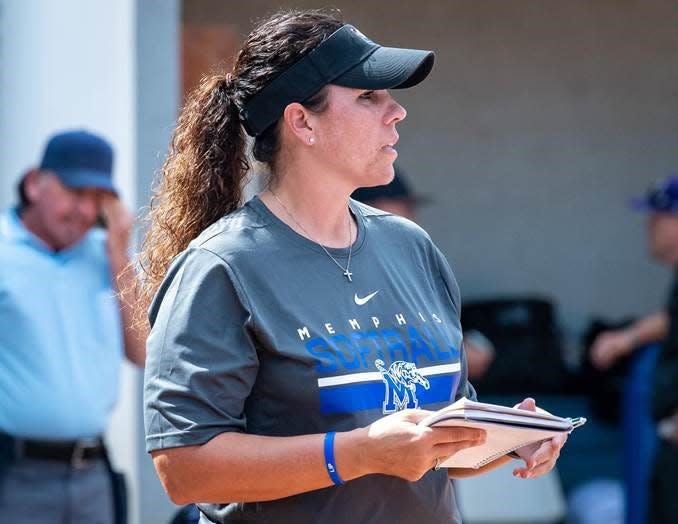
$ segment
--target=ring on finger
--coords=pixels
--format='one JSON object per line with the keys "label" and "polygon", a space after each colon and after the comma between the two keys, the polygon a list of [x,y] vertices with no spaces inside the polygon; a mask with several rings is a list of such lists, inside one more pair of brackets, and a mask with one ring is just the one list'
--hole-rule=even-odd
{"label": "ring on finger", "polygon": [[432,469],[433,471],[437,471],[439,470],[441,466],[440,465],[441,461],[440,458],[436,458],[435,463]]}

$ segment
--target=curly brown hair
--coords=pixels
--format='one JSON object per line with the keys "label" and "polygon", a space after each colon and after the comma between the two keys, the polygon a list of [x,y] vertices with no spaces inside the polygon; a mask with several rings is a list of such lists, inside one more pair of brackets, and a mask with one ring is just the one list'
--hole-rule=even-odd
{"label": "curly brown hair", "polygon": [[[209,225],[242,205],[242,195],[245,178],[250,168],[246,137],[240,119],[240,111],[252,96],[344,24],[336,11],[312,10],[292,10],[277,13],[262,22],[250,33],[238,54],[231,73],[215,73],[205,78],[189,96],[178,120],[168,155],[155,181],[147,220],[149,224],[138,260],[142,275],[137,295],[136,321],[145,323],[145,314],[173,258],[182,251]],[[276,122],[255,139],[252,150],[253,158],[269,165],[275,174],[275,162],[279,147],[279,127]],[[311,111],[322,112],[326,105],[326,88],[302,103]]]}

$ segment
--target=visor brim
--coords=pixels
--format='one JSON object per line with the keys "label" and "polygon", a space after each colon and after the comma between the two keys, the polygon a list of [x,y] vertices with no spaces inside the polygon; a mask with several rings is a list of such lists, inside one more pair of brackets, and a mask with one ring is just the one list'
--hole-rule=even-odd
{"label": "visor brim", "polygon": [[383,47],[379,47],[370,56],[335,79],[331,83],[340,86],[361,89],[400,89],[412,87],[423,81],[432,70],[434,62],[434,55],[433,51]]}

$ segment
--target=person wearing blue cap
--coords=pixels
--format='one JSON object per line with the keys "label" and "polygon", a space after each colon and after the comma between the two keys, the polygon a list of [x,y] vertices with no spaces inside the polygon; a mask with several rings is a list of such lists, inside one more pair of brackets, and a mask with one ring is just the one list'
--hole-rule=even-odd
{"label": "person wearing blue cap", "polygon": [[[603,332],[594,340],[591,351],[591,358],[594,364],[601,369],[607,369],[619,359],[648,344],[658,342],[662,343],[654,378],[652,401],[652,415],[658,423],[660,443],[655,459],[652,478],[649,522],[653,524],[666,524],[678,522],[678,498],[675,491],[678,484],[678,276],[677,272],[665,308],[655,313],[640,319],[623,329]],[[678,176],[671,176],[652,186],[644,197],[632,199],[631,204],[634,208],[648,213],[648,247],[654,259],[676,271],[678,267]]]}
{"label": "person wearing blue cap", "polygon": [[141,367],[145,357],[144,341],[133,326],[129,299],[117,297],[120,289],[134,278],[127,253],[133,218],[120,202],[112,181],[113,151],[108,141],[90,132],[80,130],[58,133],[49,139],[39,166],[28,171],[18,184],[19,203],[0,215],[0,399],[0,520],[18,524],[46,522],[81,523],[112,523],[115,514],[110,471],[102,438],[118,393],[120,364],[124,356]]}
{"label": "person wearing blue cap", "polygon": [[[450,265],[428,235],[412,222],[374,209],[349,198],[356,188],[386,184],[393,178],[398,126],[407,115],[390,90],[413,87],[424,80],[434,65],[431,51],[380,46],[330,12],[309,10],[280,12],[264,21],[249,34],[230,73],[217,73],[207,78],[186,101],[154,197],[140,266],[145,270],[139,310],[147,310],[151,326],[144,386],[146,444],[165,489],[175,503],[199,503],[201,522],[324,523],[408,522],[446,524],[461,522],[447,471],[441,460],[485,441],[485,431],[472,427],[427,428],[417,423],[433,410],[461,397],[476,398],[467,376],[459,315],[460,293]],[[566,439],[558,437],[521,450],[524,461],[513,472],[526,479],[551,470]],[[251,156],[271,168],[267,188],[245,203],[242,191]],[[511,461],[503,455],[486,468]]]}

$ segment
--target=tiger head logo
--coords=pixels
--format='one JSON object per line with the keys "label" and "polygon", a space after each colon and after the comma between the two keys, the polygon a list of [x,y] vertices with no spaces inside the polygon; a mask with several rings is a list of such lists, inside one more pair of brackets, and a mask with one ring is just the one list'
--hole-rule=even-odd
{"label": "tiger head logo", "polygon": [[385,385],[385,397],[382,410],[384,414],[392,413],[398,411],[409,408],[414,409],[418,407],[418,401],[416,393],[417,384],[421,385],[424,389],[428,390],[430,386],[429,382],[417,369],[414,363],[403,361],[396,361],[391,364],[388,369],[384,367],[384,363],[381,359],[377,359],[374,364],[380,372]]}

